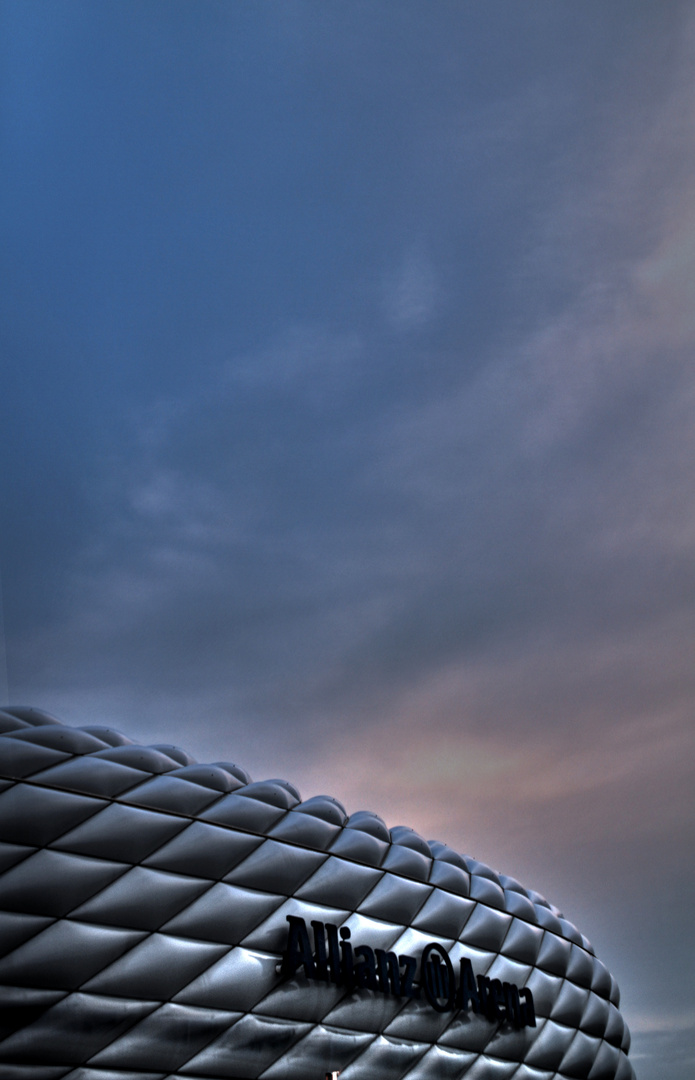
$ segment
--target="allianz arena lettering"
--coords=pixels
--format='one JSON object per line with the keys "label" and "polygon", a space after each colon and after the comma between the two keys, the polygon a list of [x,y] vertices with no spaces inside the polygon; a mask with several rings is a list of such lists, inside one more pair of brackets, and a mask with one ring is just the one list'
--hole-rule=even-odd
{"label": "allianz arena lettering", "polygon": [[438,841],[427,841],[406,826],[387,827],[377,815],[363,810],[349,815],[330,795],[305,799],[285,780],[255,781],[230,761],[201,765],[177,746],[143,746],[104,725],[69,727],[39,709],[0,708],[0,1076],[21,1080],[320,1080],[327,1074],[358,1080],[635,1080],[617,984],[584,936],[537,892]]}
{"label": "allianz arena lettering", "polygon": [[[419,999],[422,993],[431,1006],[438,1012],[460,1009],[482,1015],[490,1022],[507,1021],[517,1028],[536,1025],[533,997],[530,989],[474,974],[470,958],[460,958],[460,979],[458,983],[449,956],[438,942],[430,942],[424,948],[419,966],[417,958],[363,945],[353,946],[350,941],[351,930],[312,920],[314,950],[312,954],[305,920],[288,914],[289,931],[288,943],[281,968],[283,975],[292,977],[301,966],[307,978],[409,998]],[[419,968],[420,983],[415,980]]]}

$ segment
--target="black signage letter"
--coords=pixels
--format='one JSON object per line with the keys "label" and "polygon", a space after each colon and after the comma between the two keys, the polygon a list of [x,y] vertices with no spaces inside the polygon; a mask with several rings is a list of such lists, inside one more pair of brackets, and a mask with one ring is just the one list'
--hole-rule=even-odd
{"label": "black signage letter", "polygon": [[425,946],[421,959],[421,982],[426,998],[435,1010],[439,1012],[447,1011],[453,1007],[455,991],[455,980],[452,966],[448,955],[440,943],[432,942]]}
{"label": "black signage letter", "polygon": [[406,955],[400,955],[398,959],[403,970],[401,980],[401,995],[411,998],[419,998],[420,994],[419,987],[414,986],[414,980],[417,967],[417,960],[413,957]]}
{"label": "black signage letter", "polygon": [[356,986],[373,990],[378,990],[374,952],[370,946],[363,945],[355,948],[354,952],[356,957],[360,957],[360,961],[356,964],[354,973]]}
{"label": "black signage letter", "polygon": [[342,982],[349,987],[353,986],[354,976],[354,962],[352,946],[349,941],[351,934],[349,927],[342,927],[339,932],[341,937],[342,969]]}
{"label": "black signage letter", "polygon": [[505,997],[505,1009],[507,1020],[517,1028],[521,1027],[520,1003],[519,992],[516,985],[505,982],[503,985],[503,989]]}
{"label": "black signage letter", "polygon": [[484,1013],[488,1020],[492,1020],[496,1018],[496,1009],[489,995],[490,980],[486,976],[478,974],[477,979],[478,991],[480,999],[481,1012]]}
{"label": "black signage letter", "polygon": [[304,919],[293,916],[286,916],[289,924],[289,932],[287,949],[283,957],[282,974],[291,978],[302,964],[307,978],[312,979],[316,978],[316,972],[310,946],[308,933]]}
{"label": "black signage letter", "polygon": [[502,982],[498,979],[492,979],[489,984],[488,997],[488,1002],[489,1010],[488,1015],[490,1019],[495,1020],[503,1019],[505,1015],[505,997]]}
{"label": "black signage letter", "polygon": [[326,951],[325,928],[324,923],[320,921],[312,921],[311,925],[313,930],[314,942],[315,949],[314,953],[316,970],[316,978],[320,980],[328,980],[328,975]]}
{"label": "black signage letter", "polygon": [[460,970],[459,1007],[465,1011],[471,1007],[476,1014],[482,1011],[480,998],[471,962],[467,957],[460,960]]}
{"label": "black signage letter", "polygon": [[337,983],[341,983],[340,952],[337,927],[334,924],[326,923],[326,931],[328,939],[328,953],[330,976],[332,982]]}
{"label": "black signage letter", "polygon": [[520,998],[522,999],[521,1008],[521,1022],[522,1026],[536,1027],[536,1019],[534,1003],[532,992],[529,988],[522,988],[520,991]]}
{"label": "black signage letter", "polygon": [[401,996],[401,991],[399,965],[398,959],[394,953],[385,951],[377,948],[375,951],[377,963],[377,970],[379,986],[380,991],[385,994],[391,993],[397,996]]}

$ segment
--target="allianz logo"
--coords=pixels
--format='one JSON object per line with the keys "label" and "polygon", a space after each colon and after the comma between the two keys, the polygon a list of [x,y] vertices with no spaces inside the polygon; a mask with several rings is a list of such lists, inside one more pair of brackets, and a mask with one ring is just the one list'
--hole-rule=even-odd
{"label": "allianz logo", "polygon": [[341,985],[351,990],[362,989],[382,994],[415,999],[424,998],[433,1009],[441,1013],[454,1010],[474,1013],[493,1023],[507,1022],[516,1028],[537,1026],[533,997],[530,989],[475,973],[469,958],[460,958],[457,973],[447,952],[439,942],[428,942],[419,959],[364,945],[352,945],[350,929],[315,920],[311,922],[313,950],[305,919],[288,914],[288,939],[280,970],[284,977],[292,979],[302,967],[307,979]]}

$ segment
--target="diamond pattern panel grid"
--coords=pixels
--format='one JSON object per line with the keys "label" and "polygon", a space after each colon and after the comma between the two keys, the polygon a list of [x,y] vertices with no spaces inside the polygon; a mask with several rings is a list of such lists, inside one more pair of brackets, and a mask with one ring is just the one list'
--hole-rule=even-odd
{"label": "diamond pattern panel grid", "polygon": [[145,747],[106,727],[71,728],[38,709],[0,709],[0,1071],[25,1080],[316,1080],[338,1069],[343,1080],[373,1076],[394,1080],[635,1080],[627,1055],[629,1034],[619,1011],[619,989],[585,937],[539,894],[438,842],[428,842],[403,825],[389,830],[379,817],[363,810],[348,817],[338,801],[323,795],[304,801],[286,780],[252,781],[243,768],[227,762],[201,766],[176,746]]}

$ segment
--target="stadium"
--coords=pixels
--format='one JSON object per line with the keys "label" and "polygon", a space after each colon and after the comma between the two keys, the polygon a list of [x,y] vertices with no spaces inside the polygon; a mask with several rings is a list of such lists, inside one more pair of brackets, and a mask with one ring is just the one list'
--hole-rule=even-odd
{"label": "stadium", "polygon": [[327,1074],[357,1080],[632,1080],[628,1030],[621,1015],[618,986],[584,935],[541,895],[480,862],[402,826],[391,828],[368,810],[350,814],[330,795],[306,799],[286,780],[253,781],[243,768],[229,762],[201,764],[176,746],[142,746],[108,727],[68,727],[40,709],[6,708],[0,712],[0,1060],[7,1080],[320,1080]]}

